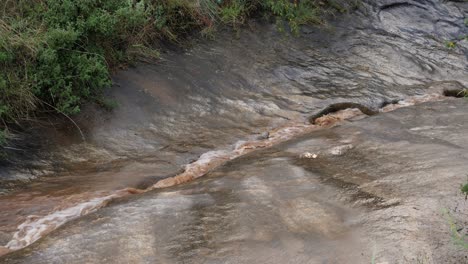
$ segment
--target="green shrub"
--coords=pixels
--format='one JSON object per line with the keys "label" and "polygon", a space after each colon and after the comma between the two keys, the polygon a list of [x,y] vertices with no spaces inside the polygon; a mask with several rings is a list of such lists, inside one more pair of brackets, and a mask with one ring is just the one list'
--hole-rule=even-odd
{"label": "green shrub", "polygon": [[141,31],[150,23],[143,2],[139,1],[135,4],[126,0],[111,0],[103,1],[85,0],[81,1],[65,0],[44,0],[42,1],[19,1],[16,6],[6,2],[4,9],[11,12],[5,12],[0,21],[0,65],[2,72],[0,79],[0,105],[4,109],[2,118],[20,118],[32,111],[42,102],[65,114],[74,114],[79,112],[79,106],[85,101],[99,96],[100,91],[111,84],[109,71],[111,66],[125,61],[126,57],[121,55],[133,44],[147,41]]}

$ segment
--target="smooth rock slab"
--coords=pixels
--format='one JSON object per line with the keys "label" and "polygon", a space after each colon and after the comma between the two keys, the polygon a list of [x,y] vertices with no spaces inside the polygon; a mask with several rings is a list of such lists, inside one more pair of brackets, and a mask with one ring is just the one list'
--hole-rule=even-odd
{"label": "smooth rock slab", "polygon": [[[468,102],[464,99],[454,99],[441,102],[428,103],[343,124],[334,128],[316,132],[273,148],[258,151],[232,161],[196,182],[123,200],[90,215],[70,223],[32,246],[2,258],[3,263],[370,263],[373,257],[380,263],[466,263],[467,251],[453,244],[445,211],[449,212],[450,216],[461,229],[466,223],[468,208],[463,196],[459,192],[459,185],[465,181],[468,170]],[[334,155],[330,150],[345,143],[354,146],[340,155]],[[306,151],[319,154],[316,159],[299,158]]]}

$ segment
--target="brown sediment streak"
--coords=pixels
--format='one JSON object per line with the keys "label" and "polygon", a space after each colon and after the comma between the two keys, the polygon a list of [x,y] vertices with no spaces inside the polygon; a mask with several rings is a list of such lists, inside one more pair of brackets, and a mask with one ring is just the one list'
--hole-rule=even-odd
{"label": "brown sediment streak", "polygon": [[184,172],[174,177],[167,178],[159,181],[154,185],[147,189],[149,190],[159,188],[163,188],[172,186],[191,181],[206,174],[209,170],[222,164],[228,160],[232,158],[229,152],[223,151],[211,151],[202,155],[198,160],[193,163],[187,165]]}
{"label": "brown sediment streak", "polygon": [[[43,217],[37,217],[31,216],[19,226],[17,232],[13,235],[13,239],[4,247],[0,247],[0,256],[25,247],[31,244],[69,221],[93,212],[105,206],[112,200],[130,195],[143,193],[151,190],[169,187],[184,183],[189,182],[205,175],[210,171],[224,164],[228,161],[249,153],[257,149],[269,147],[315,130],[331,127],[344,120],[364,115],[360,109],[354,108],[345,109],[319,117],[314,120],[314,124],[308,123],[289,123],[270,131],[269,136],[264,139],[237,142],[231,149],[223,150],[211,151],[204,154],[196,161],[190,164],[186,165],[184,172],[176,176],[164,179],[157,182],[152,186],[144,190],[131,188],[127,188],[110,193],[100,193],[101,196],[65,209],[57,211]],[[404,107],[431,101],[438,101],[448,98],[440,94],[429,94],[427,95],[410,97],[395,104],[388,105],[380,109],[379,112],[389,112]]]}
{"label": "brown sediment streak", "polygon": [[400,108],[420,104],[425,102],[438,101],[446,100],[448,97],[441,94],[436,93],[432,93],[430,94],[423,95],[417,96],[413,96],[399,102],[395,104],[390,104],[380,109],[380,112],[388,112],[393,111]]}
{"label": "brown sediment streak", "polygon": [[364,115],[364,113],[360,110],[356,108],[348,108],[350,109],[346,109],[338,111],[332,114],[328,114],[320,117],[314,120],[315,124],[323,127],[326,126],[330,126],[335,124],[335,123],[355,117]]}
{"label": "brown sediment streak", "polygon": [[187,165],[184,172],[176,176],[164,179],[159,181],[148,189],[155,189],[168,187],[191,181],[204,175],[214,168],[218,167],[228,161],[231,160],[260,148],[269,147],[292,138],[301,134],[303,134],[317,128],[317,125],[307,124],[289,124],[271,131],[270,131],[268,139],[250,141],[238,142],[232,150],[212,151],[204,154],[195,162]]}

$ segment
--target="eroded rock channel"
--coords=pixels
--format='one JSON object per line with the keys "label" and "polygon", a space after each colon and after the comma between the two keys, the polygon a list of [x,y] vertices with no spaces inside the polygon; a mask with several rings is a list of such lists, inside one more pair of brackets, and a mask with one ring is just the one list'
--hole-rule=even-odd
{"label": "eroded rock channel", "polygon": [[[461,234],[465,231],[467,208],[458,186],[467,179],[468,102],[444,95],[457,96],[468,84],[467,41],[459,37],[468,34],[464,21],[468,12],[468,3],[433,1],[364,1],[356,11],[332,21],[328,28],[304,28],[301,37],[285,37],[270,24],[254,23],[236,35],[226,31],[214,40],[201,40],[188,50],[167,52],[159,62],[139,65],[116,74],[114,87],[109,95],[120,103],[112,113],[89,107],[76,120],[87,138],[84,143],[72,127],[57,128],[43,127],[39,131],[55,135],[53,142],[42,144],[30,155],[14,155],[0,170],[0,236],[2,261],[8,263],[367,263],[468,263],[466,249],[453,244],[448,214]],[[42,142],[40,136],[31,135],[20,140]],[[446,48],[445,41],[456,41],[456,48]]]}

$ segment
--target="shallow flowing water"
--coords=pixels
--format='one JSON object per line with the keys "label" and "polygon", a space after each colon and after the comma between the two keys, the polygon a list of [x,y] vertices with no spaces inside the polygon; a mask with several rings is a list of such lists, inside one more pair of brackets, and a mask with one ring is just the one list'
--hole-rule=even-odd
{"label": "shallow flowing water", "polygon": [[[304,170],[285,153],[259,164],[242,156],[262,161],[256,152],[334,125],[344,119],[358,120],[365,117],[360,111],[350,109],[317,119],[315,126],[307,119],[333,103],[352,102],[381,113],[424,102],[445,100],[442,90],[460,90],[468,85],[467,40],[459,40],[455,49],[445,48],[445,42],[468,33],[464,20],[468,11],[467,3],[441,2],[437,1],[394,3],[390,1],[364,1],[358,10],[333,21],[329,28],[305,28],[301,38],[285,37],[271,25],[254,23],[238,35],[224,31],[216,40],[200,41],[187,50],[167,52],[159,62],[139,65],[116,74],[115,85],[109,95],[120,104],[112,113],[88,105],[76,121],[85,134],[86,142],[82,142],[73,125],[37,128],[38,134],[24,137],[23,142],[42,142],[40,134],[54,135],[55,139],[27,155],[12,152],[11,161],[0,169],[0,188],[5,194],[0,197],[0,241],[4,246],[0,253],[23,248],[69,221],[99,209],[108,211],[109,227],[87,225],[88,221],[102,221],[94,214],[73,228],[90,230],[110,239],[99,243],[96,237],[79,237],[81,245],[102,243],[97,252],[90,253],[87,262],[112,261],[117,253],[124,261],[149,262],[155,261],[202,262],[198,257],[205,254],[211,262],[230,256],[245,256],[243,263],[262,251],[261,261],[306,263],[308,259],[341,263],[346,255],[357,262],[369,259],[372,247],[353,220],[364,208],[350,208],[347,203],[353,200],[372,200],[372,206],[384,208],[394,203],[359,192],[341,200],[327,199],[356,188],[348,183],[332,187],[318,183],[317,175]],[[200,181],[165,192],[155,190],[193,181],[217,168],[229,167],[232,161],[248,167],[223,173],[218,180]],[[44,257],[44,262],[74,261],[65,251],[51,251],[58,259]],[[109,234],[116,225],[122,237],[131,232],[132,241],[120,241]],[[350,148],[349,144],[329,147],[330,153],[340,154]],[[183,234],[185,230],[189,238],[174,239],[174,246],[170,242],[171,233]],[[297,155],[314,160],[315,151],[305,150]],[[126,252],[139,249],[127,255],[112,251],[113,243],[120,243],[118,248]],[[115,209],[101,209],[116,199],[123,199]],[[203,226],[226,223],[214,231],[204,231]],[[373,177],[360,175],[360,181],[352,184],[363,184]],[[158,230],[169,228],[173,221],[175,230],[160,234]],[[117,213],[133,209],[132,216]],[[340,249],[336,254],[326,252],[331,248]],[[245,246],[244,241],[254,241],[251,248]],[[315,188],[320,189],[313,195],[307,192]],[[237,232],[229,233],[231,223]],[[153,213],[144,217],[144,209]],[[325,144],[319,140],[309,144]],[[162,247],[165,254],[156,251]]]}

